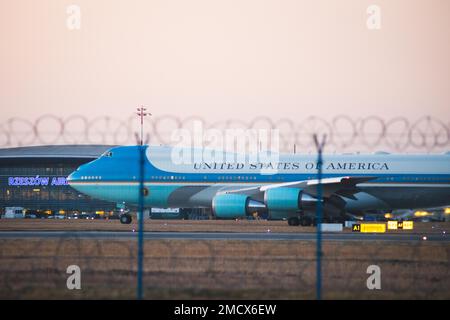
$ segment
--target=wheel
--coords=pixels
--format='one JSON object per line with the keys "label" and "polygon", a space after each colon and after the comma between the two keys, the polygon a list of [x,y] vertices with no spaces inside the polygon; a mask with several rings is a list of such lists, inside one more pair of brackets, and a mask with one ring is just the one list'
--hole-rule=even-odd
{"label": "wheel", "polygon": [[123,224],[130,224],[132,221],[132,217],[128,214],[122,214],[120,217],[120,222]]}
{"label": "wheel", "polygon": [[303,216],[300,222],[302,226],[311,226],[312,224],[312,218],[311,218],[307,216],[304,217]]}
{"label": "wheel", "polygon": [[300,222],[298,218],[296,217],[292,217],[288,219],[288,225],[293,226],[298,226]]}

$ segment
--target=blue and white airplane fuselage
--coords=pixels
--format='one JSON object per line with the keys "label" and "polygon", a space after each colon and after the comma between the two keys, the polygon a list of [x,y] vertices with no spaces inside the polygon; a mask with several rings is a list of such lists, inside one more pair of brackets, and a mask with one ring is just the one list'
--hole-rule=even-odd
{"label": "blue and white airplane fuselage", "polygon": [[[205,161],[192,155],[192,160],[181,164],[174,160],[174,149],[169,147],[123,146],[113,148],[97,159],[81,166],[68,177],[69,184],[79,191],[92,197],[109,201],[134,205],[138,204],[140,183],[140,150],[145,150],[143,203],[148,207],[211,208],[218,218],[237,218],[257,212],[264,212],[273,218],[301,219],[312,213],[317,202],[317,157],[313,155],[281,155],[274,160],[252,161],[247,156],[241,161],[236,157],[231,161]],[[322,170],[323,201],[325,214],[331,217],[342,217],[344,213],[361,214],[367,211],[434,207],[450,205],[450,154],[431,155],[350,154],[346,155],[324,155]]]}

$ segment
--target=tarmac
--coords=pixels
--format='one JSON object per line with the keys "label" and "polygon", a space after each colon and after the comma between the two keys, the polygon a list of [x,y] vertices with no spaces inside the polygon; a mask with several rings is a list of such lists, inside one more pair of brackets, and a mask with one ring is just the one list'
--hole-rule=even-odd
{"label": "tarmac", "polygon": [[[317,237],[316,233],[277,233],[267,232],[263,233],[259,232],[250,233],[232,232],[144,232],[144,239],[149,240],[159,240],[163,239],[170,240],[237,240],[257,241],[264,240],[315,241]],[[40,239],[63,238],[90,239],[113,239],[136,240],[138,237],[138,232],[121,231],[0,231],[0,239],[12,239],[35,238]],[[402,234],[382,233],[378,234],[368,233],[322,233],[322,240],[327,241],[389,241],[394,242],[401,241],[406,242],[427,241],[450,242],[450,239],[446,233],[420,234]]]}

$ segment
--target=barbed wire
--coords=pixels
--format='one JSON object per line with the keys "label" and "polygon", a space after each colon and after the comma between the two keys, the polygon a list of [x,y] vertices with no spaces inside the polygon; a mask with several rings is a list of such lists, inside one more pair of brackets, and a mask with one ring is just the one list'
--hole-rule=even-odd
{"label": "barbed wire", "polygon": [[[277,241],[145,240],[144,285],[146,298],[203,298],[213,298],[214,291],[221,298],[243,297],[276,299],[283,298],[313,298],[315,291],[315,258],[314,243],[306,241]],[[136,281],[136,241],[113,239],[83,239],[67,235],[61,238],[16,240],[4,238],[0,251],[0,299],[33,298],[134,298]],[[372,243],[356,245],[351,242],[332,242],[324,243],[323,270],[324,298],[398,298],[417,299],[432,298],[449,299],[450,276],[449,269],[450,248],[447,244],[418,242],[408,243],[397,242],[395,246]],[[367,277],[366,268],[374,264],[379,265],[382,271],[382,290],[375,292],[367,289],[366,284]],[[81,270],[82,288],[79,292],[68,290],[66,286],[67,275],[66,268],[70,265],[78,265]]]}
{"label": "barbed wire", "polygon": [[[279,129],[280,151],[285,152],[293,152],[294,146],[298,152],[314,152],[312,134],[326,134],[328,138],[327,152],[359,151],[364,152],[382,151],[391,152],[444,152],[449,150],[450,144],[450,122],[429,116],[424,116],[413,121],[405,117],[386,119],[376,116],[371,116],[359,118],[352,118],[346,115],[339,115],[329,119],[313,116],[295,121],[291,119],[282,118],[276,120],[263,116],[257,117],[249,121],[233,119],[227,119],[216,122],[208,122],[200,117],[194,116],[183,118],[173,115],[163,115],[145,119],[145,127],[150,139],[150,144],[160,144],[169,145],[173,144],[172,133],[177,129],[191,129],[196,121],[202,124],[205,130],[210,129],[222,130],[231,129]],[[8,147],[42,145],[49,144],[110,144],[114,145],[135,144],[135,135],[138,130],[137,119],[133,116],[122,119],[105,116],[90,118],[80,115],[75,115],[64,117],[48,114],[33,120],[17,117],[10,118],[0,124],[0,147]]]}

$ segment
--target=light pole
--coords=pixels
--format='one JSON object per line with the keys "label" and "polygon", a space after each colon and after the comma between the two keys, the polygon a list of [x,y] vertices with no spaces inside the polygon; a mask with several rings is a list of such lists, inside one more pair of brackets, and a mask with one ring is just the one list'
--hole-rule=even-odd
{"label": "light pole", "polygon": [[145,166],[144,160],[145,148],[143,145],[143,121],[144,117],[152,114],[145,112],[146,108],[141,105],[141,108],[137,108],[137,115],[140,116],[141,128],[140,145],[138,149],[139,151],[139,175],[140,173],[138,196],[138,253],[137,257],[138,257],[137,265],[138,270],[137,277],[137,299],[139,300],[143,299],[143,259],[144,255],[143,244],[144,218],[143,209],[144,211],[144,178],[145,174],[144,172]]}
{"label": "light pole", "polygon": [[143,143],[143,127],[144,123],[143,121],[145,116],[149,115],[151,116],[152,114],[148,112],[144,112],[146,111],[146,107],[142,106],[139,108],[137,108],[137,115],[140,116],[140,144],[142,147]]}

